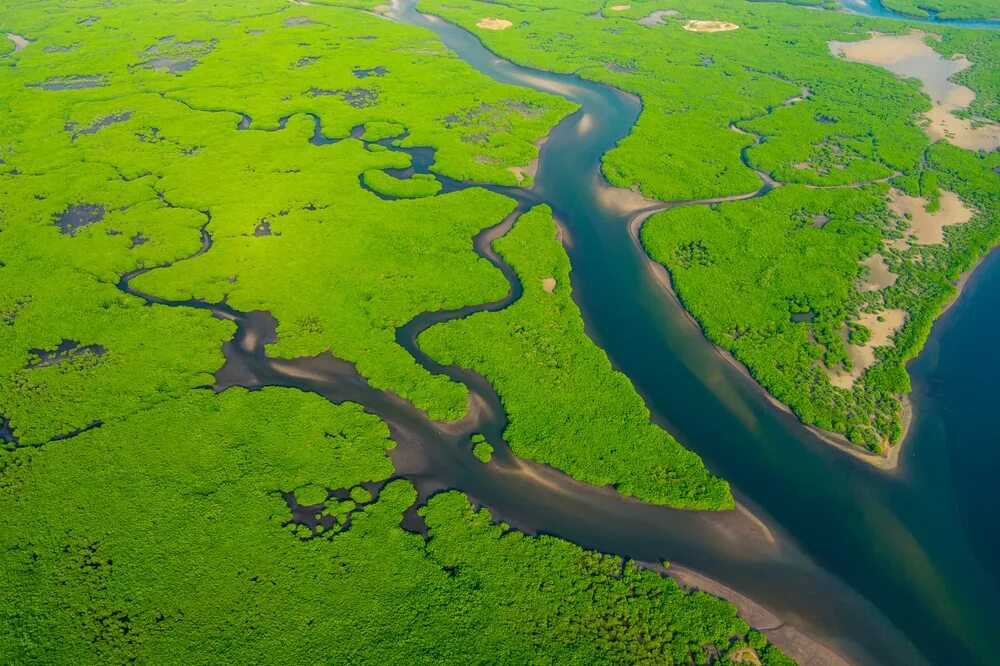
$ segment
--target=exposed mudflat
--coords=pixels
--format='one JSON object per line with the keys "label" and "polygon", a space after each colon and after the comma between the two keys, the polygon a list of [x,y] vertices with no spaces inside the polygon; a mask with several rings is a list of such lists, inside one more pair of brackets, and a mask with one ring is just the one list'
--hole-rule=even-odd
{"label": "exposed mudflat", "polygon": [[889,309],[875,313],[863,313],[853,322],[866,327],[872,332],[870,338],[865,345],[851,344],[848,340],[848,331],[845,327],[842,333],[852,365],[851,371],[827,369],[832,385],[850,390],[858,378],[876,362],[875,349],[892,344],[892,337],[906,324],[907,312],[901,309]]}
{"label": "exposed mudflat", "polygon": [[907,218],[910,228],[905,232],[907,238],[894,240],[890,244],[898,249],[904,249],[908,243],[922,245],[945,244],[944,230],[946,226],[964,224],[972,219],[974,211],[965,205],[955,193],[941,190],[939,209],[930,213],[926,209],[928,201],[923,198],[909,196],[898,190],[890,190],[889,208]]}
{"label": "exposed mudflat", "polygon": [[948,60],[926,43],[927,33],[915,30],[906,35],[883,35],[875,32],[870,39],[858,42],[829,42],[832,53],[850,61],[874,65],[884,68],[902,77],[912,77],[921,81],[922,89],[931,99],[932,109],[924,114],[925,122],[924,131],[932,141],[945,140],[964,149],[992,151],[1000,146],[1000,124],[981,118],[971,121],[954,115],[955,111],[968,108],[975,98],[975,93],[970,89],[951,81],[950,77],[972,65],[964,56]]}

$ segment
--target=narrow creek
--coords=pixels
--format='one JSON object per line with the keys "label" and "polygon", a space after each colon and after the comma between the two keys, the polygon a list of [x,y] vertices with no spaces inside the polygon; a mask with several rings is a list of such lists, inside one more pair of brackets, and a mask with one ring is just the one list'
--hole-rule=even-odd
{"label": "narrow creek", "polygon": [[[633,235],[642,206],[608,185],[600,173],[600,157],[631,131],[641,109],[637,99],[580,78],[516,66],[486,49],[475,36],[456,26],[416,12],[408,0],[393,6],[396,19],[430,28],[465,61],[498,81],[528,86],[574,100],[582,109],[555,128],[542,148],[534,187],[529,192],[506,191],[524,204],[540,200],[550,205],[566,231],[575,299],[584,313],[589,334],[632,380],[661,424],[704,459],[713,471],[732,482],[739,500],[766,523],[783,547],[804,552],[835,580],[844,581],[842,597],[857,589],[878,611],[835,610],[837,593],[801,587],[784,567],[793,556],[774,553],[768,574],[703,548],[704,536],[679,545],[667,535],[679,526],[630,524],[618,506],[602,521],[596,512],[576,515],[563,504],[549,508],[533,495],[524,510],[537,531],[554,534],[594,548],[648,560],[654,554],[704,572],[761,603],[853,660],[876,663],[912,663],[918,661],[892,627],[909,637],[925,660],[935,663],[991,663],[995,657],[990,638],[1000,632],[1000,597],[993,554],[1000,538],[992,522],[971,524],[959,515],[974,509],[977,518],[986,512],[961,498],[970,496],[957,478],[942,478],[942,439],[929,437],[923,426],[942,407],[916,395],[917,417],[896,474],[888,475],[823,443],[791,415],[775,407],[757,385],[719,355],[663,284]],[[998,453],[977,445],[978,456],[963,452],[968,465],[995,470]],[[974,276],[979,293],[1000,291],[997,271]],[[968,448],[988,441],[996,429],[983,431],[985,439],[952,443]],[[505,507],[502,496],[487,502],[481,491],[471,493],[490,507]],[[914,384],[922,386],[921,364],[913,364]],[[766,194],[772,184],[765,179],[755,196]],[[994,351],[981,341],[976,349],[986,353]],[[986,489],[974,494],[981,501]]]}
{"label": "narrow creek", "polygon": [[[327,355],[294,359],[268,358],[263,347],[275,337],[275,320],[266,312],[241,313],[224,304],[166,301],[135,291],[128,282],[140,272],[124,276],[119,285],[125,292],[165,305],[204,308],[237,324],[237,335],[225,347],[226,364],[216,375],[216,390],[232,386],[285,386],[318,393],[334,402],[355,401],[386,421],[398,446],[392,455],[398,476],[414,482],[422,500],[443,489],[457,489],[515,527],[529,533],[555,535],[587,547],[647,562],[669,561],[701,573],[763,606],[785,626],[769,635],[805,663],[838,663],[837,654],[850,662],[872,664],[991,663],[991,636],[997,635],[996,581],[983,565],[988,561],[968,536],[950,485],[939,477],[940,447],[934,457],[936,485],[926,486],[914,445],[905,452],[899,475],[889,476],[820,442],[790,414],[774,407],[758,386],[721,357],[681,308],[636,241],[637,222],[655,208],[709,202],[644,202],[610,187],[600,174],[600,157],[630,132],[642,107],[637,99],[580,78],[519,67],[494,55],[467,31],[414,10],[412,0],[394,3],[391,18],[432,29],[466,62],[494,79],[560,95],[581,104],[581,109],[558,125],[542,148],[533,188],[488,187],[518,200],[518,212],[475,238],[475,249],[501,270],[512,286],[507,297],[495,303],[421,315],[397,331],[397,339],[423,366],[467,384],[473,397],[469,417],[458,423],[434,423],[398,396],[371,388],[351,364]],[[545,466],[517,459],[501,441],[506,419],[499,397],[486,379],[466,369],[440,366],[418,348],[415,337],[429,325],[482,310],[503,308],[521,296],[517,275],[490,248],[492,241],[507,232],[519,213],[538,203],[550,204],[565,232],[575,298],[585,317],[588,333],[635,384],[658,421],[732,485],[742,508],[733,512],[690,512],[639,503],[605,488],[589,487]],[[482,431],[497,450],[493,460],[484,466],[471,455],[469,437]],[[425,170],[434,157],[425,149],[414,150],[415,166]],[[211,235],[206,224],[199,254],[211,250]],[[1000,270],[980,274],[1000,289]],[[764,178],[760,191],[745,196],[763,196],[775,185]],[[446,191],[470,185],[443,179]],[[977,542],[982,549],[997,545],[988,537]],[[411,513],[403,524],[419,529]],[[918,409],[934,409],[918,396]]]}

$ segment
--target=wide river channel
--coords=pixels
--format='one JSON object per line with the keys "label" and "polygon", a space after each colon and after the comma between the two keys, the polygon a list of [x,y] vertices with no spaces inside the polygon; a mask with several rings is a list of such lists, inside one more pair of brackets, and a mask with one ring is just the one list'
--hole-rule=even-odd
{"label": "wide river channel", "polygon": [[[559,124],[542,147],[536,179],[531,189],[489,187],[519,200],[521,210],[540,202],[550,205],[562,227],[571,262],[574,297],[584,314],[588,333],[633,382],[659,423],[730,483],[743,510],[732,512],[687,512],[646,505],[573,481],[545,467],[519,462],[497,441],[505,423],[498,397],[483,379],[468,371],[439,368],[418,349],[413,337],[429,324],[476,310],[422,315],[399,331],[398,339],[425,366],[467,383],[478,401],[478,414],[451,429],[433,423],[391,395],[372,390],[348,365],[331,359],[269,360],[262,350],[274,322],[262,313],[221,312],[240,323],[240,334],[227,347],[227,367],[217,375],[218,386],[280,384],[317,391],[336,401],[355,400],[386,419],[401,446],[396,468],[426,493],[444,487],[458,488],[519,529],[562,537],[586,547],[651,563],[666,560],[694,570],[757,602],[786,624],[829,647],[850,662],[870,664],[997,664],[995,637],[1000,636],[1000,590],[998,586],[1000,527],[1000,355],[995,350],[1000,321],[1000,254],[994,252],[972,275],[960,300],[936,323],[924,353],[911,366],[915,417],[896,472],[884,472],[819,440],[790,414],[774,405],[755,383],[718,353],[680,306],[635,239],[636,223],[647,206],[608,186],[600,173],[601,156],[629,134],[642,108],[638,99],[580,78],[519,67],[490,52],[468,31],[414,11],[414,0],[396,0],[390,18],[430,28],[468,64],[496,80],[556,94],[580,104],[580,110]],[[476,249],[502,269],[513,285],[507,300],[479,308],[501,308],[521,294],[514,274],[489,249],[489,240],[508,229],[510,221],[477,237]],[[499,445],[493,463],[482,466],[468,454],[468,435],[474,427]],[[414,150],[415,167],[425,169],[433,154]],[[703,205],[710,202],[669,202],[659,205]],[[466,185],[443,179],[448,190]],[[765,182],[756,196],[766,196],[771,184]]]}

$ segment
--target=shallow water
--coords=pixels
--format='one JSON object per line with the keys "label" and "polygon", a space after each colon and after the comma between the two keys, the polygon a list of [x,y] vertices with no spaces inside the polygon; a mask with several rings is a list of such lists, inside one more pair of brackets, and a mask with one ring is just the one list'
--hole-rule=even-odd
{"label": "shallow water", "polygon": [[[792,549],[797,545],[820,565],[810,575],[830,573],[846,582],[824,593],[798,579],[803,562],[789,567],[790,554],[752,567],[698,538],[692,545],[674,541],[666,519],[640,524],[603,509],[603,495],[578,499],[592,507],[583,515],[546,503],[535,485],[512,497],[487,492],[490,484],[473,495],[509,517],[518,512],[541,531],[566,537],[584,545],[649,560],[654,555],[709,573],[859,661],[871,663],[913,663],[918,660],[874,609],[861,610],[844,599],[856,589],[908,636],[927,660],[936,663],[991,663],[994,655],[991,639],[1000,629],[993,553],[1000,540],[993,522],[966,521],[961,512],[985,517],[969,500],[997,494],[981,487],[975,494],[941,481],[942,457],[952,455],[924,428],[944,407],[935,396],[918,396],[918,416],[895,477],[879,471],[820,442],[790,414],[775,407],[757,385],[721,357],[660,282],[629,229],[629,214],[609,204],[617,198],[599,175],[599,157],[628,133],[640,110],[633,99],[576,78],[517,68],[484,49],[475,37],[458,28],[397,5],[396,17],[433,28],[465,61],[498,80],[537,87],[581,102],[595,129],[581,135],[576,128],[581,113],[558,125],[543,148],[535,186],[519,198],[548,202],[573,241],[569,245],[575,298],[585,314],[588,332],[633,381],[660,422],[687,446],[700,454],[713,471],[731,481],[739,497]],[[965,447],[961,459],[970,465],[978,453],[986,469],[997,456],[985,443],[1000,441],[1000,426],[983,420],[976,447]],[[1000,290],[1000,270],[975,278],[986,292]],[[976,344],[958,327],[956,345]],[[919,387],[923,365],[914,365],[914,379]],[[974,539],[965,531],[969,523],[981,531]],[[980,340],[979,353],[994,351]]]}
{"label": "shallow water", "polygon": [[880,0],[838,0],[839,4],[849,12],[876,18],[885,18],[932,24],[945,25],[956,27],[986,29],[1000,29],[1000,20],[994,19],[981,20],[971,19],[941,19],[934,15],[923,17],[915,17],[885,8]]}

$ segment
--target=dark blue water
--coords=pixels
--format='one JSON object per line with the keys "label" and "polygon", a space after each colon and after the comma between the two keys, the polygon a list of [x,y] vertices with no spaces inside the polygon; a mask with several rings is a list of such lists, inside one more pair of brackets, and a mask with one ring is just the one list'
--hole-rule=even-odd
{"label": "dark blue water", "polygon": [[[752,380],[721,357],[659,280],[628,227],[632,215],[602,198],[610,193],[599,171],[600,156],[630,131],[639,113],[638,102],[581,79],[517,67],[485,50],[475,37],[456,27],[417,15],[408,3],[397,8],[397,18],[430,27],[469,64],[497,80],[556,93],[580,103],[583,111],[557,126],[545,145],[535,187],[521,198],[549,203],[566,230],[575,299],[584,313],[589,334],[636,385],[658,422],[703,458],[712,471],[730,481],[738,497],[785,540],[875,607],[867,610],[828,583],[829,596],[800,584],[801,565],[741,566],[728,555],[703,546],[689,550],[643,523],[598,524],[599,508],[578,517],[538,499],[531,518],[540,529],[598,549],[645,558],[663,557],[708,572],[794,622],[797,608],[803,625],[862,662],[909,664],[920,662],[894,634],[897,627],[930,664],[996,664],[994,637],[1000,636],[1000,593],[995,555],[1000,549],[997,515],[1000,492],[995,481],[1000,452],[1000,358],[995,349],[1000,321],[1000,262],[996,254],[973,276],[961,301],[937,324],[925,354],[913,366],[916,417],[896,475],[886,474],[823,443],[788,413],[776,407]],[[590,114],[592,130],[581,133],[580,114]],[[496,495],[489,506],[525,500]]]}

